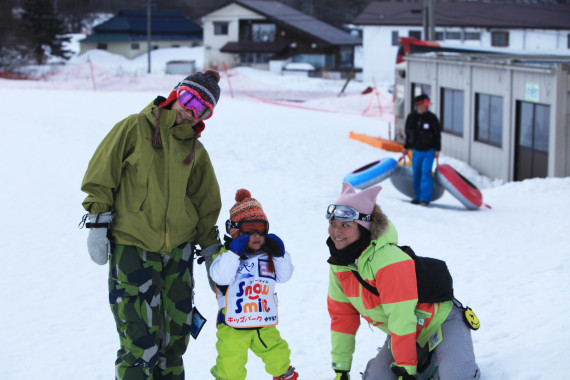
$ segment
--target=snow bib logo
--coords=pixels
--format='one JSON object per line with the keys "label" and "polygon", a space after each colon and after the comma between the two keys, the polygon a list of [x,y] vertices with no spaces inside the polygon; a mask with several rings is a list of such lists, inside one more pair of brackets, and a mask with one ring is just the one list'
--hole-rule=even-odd
{"label": "snow bib logo", "polygon": [[274,298],[275,278],[275,274],[269,270],[268,261],[264,259],[256,258],[251,258],[243,261],[240,265],[237,278],[226,294],[226,323],[230,326],[238,328],[268,326],[277,325],[277,306]]}
{"label": "snow bib logo", "polygon": [[[240,282],[238,286],[239,290],[235,297],[238,297],[236,313],[256,313],[260,311],[269,312],[267,297],[262,298],[262,296],[268,296],[269,286],[266,284],[254,283],[256,284],[246,286],[246,281]],[[249,300],[254,302],[244,303]]]}

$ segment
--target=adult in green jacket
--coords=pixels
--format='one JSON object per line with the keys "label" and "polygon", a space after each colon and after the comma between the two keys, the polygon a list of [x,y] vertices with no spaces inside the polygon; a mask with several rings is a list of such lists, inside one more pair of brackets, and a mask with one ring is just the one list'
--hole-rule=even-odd
{"label": "adult in green jacket", "polygon": [[[443,380],[456,380],[479,379],[480,373],[475,361],[470,331],[463,319],[461,311],[452,301],[437,303],[418,303],[418,291],[414,260],[397,246],[398,236],[395,228],[376,203],[376,198],[381,186],[370,187],[357,193],[349,183],[344,182],[341,195],[334,204],[330,205],[326,214],[329,224],[327,244],[331,255],[328,260],[330,271],[327,305],[331,320],[332,368],[336,371],[335,380],[348,380],[355,348],[355,337],[361,317],[371,325],[378,328],[387,334],[387,339],[377,356],[370,360],[363,375],[364,380],[388,379],[409,380],[417,378],[419,358],[432,356],[438,367],[436,378]],[[376,294],[364,287],[361,281],[365,282]],[[360,276],[359,280],[353,271]]]}
{"label": "adult in green jacket", "polygon": [[183,356],[189,341],[193,309],[192,251],[197,243],[205,251],[215,253],[220,246],[216,223],[221,207],[219,186],[208,153],[198,139],[205,127],[204,121],[212,116],[220,94],[219,75],[215,70],[191,74],[178,84],[168,98],[158,97],[139,113],[129,116],[115,125],[98,147],[90,162],[82,184],[82,191],[88,194],[82,205],[88,211],[86,227],[90,228],[88,239],[88,251],[94,262],[104,265],[110,257],[109,280],[109,298],[120,339],[115,375],[117,379],[184,379]]}

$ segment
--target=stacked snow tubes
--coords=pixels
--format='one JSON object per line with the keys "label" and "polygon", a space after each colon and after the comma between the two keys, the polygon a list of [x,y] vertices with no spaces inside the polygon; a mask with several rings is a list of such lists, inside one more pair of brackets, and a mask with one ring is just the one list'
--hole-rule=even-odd
{"label": "stacked snow tubes", "polygon": [[449,165],[445,164],[437,166],[435,174],[438,183],[448,191],[468,209],[473,210],[480,208],[483,203],[482,199],[482,195],[478,188]]}
{"label": "stacked snow tubes", "polygon": [[[405,195],[411,198],[415,198],[415,194],[413,186],[413,170],[411,166],[406,164],[399,164],[394,158],[382,158],[382,159],[372,162],[357,169],[348,174],[344,177],[344,181],[348,182],[354,187],[362,190],[381,182],[389,178],[394,187]],[[434,177],[432,198],[432,202],[442,197],[445,190],[449,191],[453,196],[469,210],[475,210],[479,208],[483,205],[482,195],[478,188],[449,165],[448,164],[437,165],[435,173],[431,173]]]}
{"label": "stacked snow tubes", "polygon": [[[393,184],[395,188],[405,195],[413,199],[415,198],[415,194],[413,184],[413,168],[409,165],[397,165],[396,169],[393,173],[390,178],[391,183]],[[439,181],[434,180],[433,185],[433,191],[431,200],[432,202],[440,198],[443,194],[445,190],[438,182]]]}
{"label": "stacked snow tubes", "polygon": [[372,162],[355,170],[344,177],[344,181],[348,182],[354,187],[360,189],[365,189],[390,177],[398,166],[398,164],[396,160],[392,158],[382,158],[382,159]]}

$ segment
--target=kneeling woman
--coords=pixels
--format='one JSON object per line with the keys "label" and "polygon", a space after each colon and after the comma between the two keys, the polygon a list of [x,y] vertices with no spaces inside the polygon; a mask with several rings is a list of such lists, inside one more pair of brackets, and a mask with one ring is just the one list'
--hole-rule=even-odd
{"label": "kneeling woman", "polygon": [[[397,231],[376,203],[376,199],[381,187],[377,185],[358,192],[348,183],[344,181],[341,195],[337,201],[329,206],[326,216],[329,222],[327,244],[330,251],[330,271],[328,297],[328,308],[331,320],[332,366],[336,373],[335,380],[348,380],[355,346],[355,336],[362,316],[367,322],[388,334],[387,340],[377,355],[369,361],[363,376],[363,380],[394,379],[403,380],[416,378],[418,371],[418,359],[429,358],[438,365],[434,379],[449,380],[480,379],[480,372],[475,361],[470,329],[463,320],[462,311],[451,301],[436,303],[419,303],[414,260],[397,247]],[[379,295],[375,295],[363,286],[355,274],[377,290]]]}

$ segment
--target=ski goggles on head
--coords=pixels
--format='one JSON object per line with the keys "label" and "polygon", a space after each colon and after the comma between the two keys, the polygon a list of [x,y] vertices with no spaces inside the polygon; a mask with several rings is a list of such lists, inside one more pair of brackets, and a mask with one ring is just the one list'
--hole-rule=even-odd
{"label": "ski goggles on head", "polygon": [[228,219],[226,222],[226,233],[231,234],[230,229],[238,229],[242,234],[246,234],[250,235],[254,233],[258,233],[259,235],[263,236],[267,235],[269,227],[268,221],[264,220],[243,220],[237,223],[232,221]]}
{"label": "ski goggles on head", "polygon": [[370,222],[372,219],[372,214],[363,214],[351,207],[344,205],[340,205],[330,204],[327,209],[326,216],[327,220],[330,220],[334,218],[340,221],[345,222],[353,221],[358,220],[366,222]]}
{"label": "ski goggles on head", "polygon": [[209,103],[203,100],[195,90],[189,87],[185,86],[179,86],[176,93],[178,101],[182,107],[191,110],[196,118],[200,120],[205,120],[211,117],[213,113],[213,106]]}

